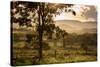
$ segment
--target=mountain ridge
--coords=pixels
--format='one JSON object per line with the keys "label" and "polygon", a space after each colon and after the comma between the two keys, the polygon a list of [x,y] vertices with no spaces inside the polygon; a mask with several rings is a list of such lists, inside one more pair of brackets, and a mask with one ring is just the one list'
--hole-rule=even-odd
{"label": "mountain ridge", "polygon": [[95,22],[83,22],[85,23],[75,20],[76,21],[72,20],[58,20],[60,21],[56,21],[55,24],[55,25],[60,27],[60,28],[65,30],[70,33],[96,33],[97,31],[97,23]]}

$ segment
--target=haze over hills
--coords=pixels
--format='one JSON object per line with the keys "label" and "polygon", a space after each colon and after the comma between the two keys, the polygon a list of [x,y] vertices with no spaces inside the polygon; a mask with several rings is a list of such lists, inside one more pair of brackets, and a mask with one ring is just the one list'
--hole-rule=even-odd
{"label": "haze over hills", "polygon": [[[60,27],[62,29],[66,30],[66,32],[71,33],[76,33],[80,34],[85,33],[97,33],[97,22],[90,22],[92,21],[88,22],[82,22],[74,20],[58,20],[60,21],[55,21],[55,25]],[[13,28],[19,29],[19,25],[16,23],[14,23],[13,26]],[[33,28],[28,30],[31,30],[29,31],[33,30]],[[16,30],[14,31],[15,33],[16,31]],[[26,28],[25,27],[25,29],[26,29]],[[17,30],[17,31],[18,31],[19,30]],[[22,32],[22,31],[21,30],[21,32]]]}
{"label": "haze over hills", "polygon": [[60,28],[65,30],[69,33],[76,33],[80,34],[85,33],[96,33],[97,31],[97,22],[90,22],[92,21],[86,22],[82,22],[74,20],[58,20],[60,21],[55,21],[56,26],[59,26]]}

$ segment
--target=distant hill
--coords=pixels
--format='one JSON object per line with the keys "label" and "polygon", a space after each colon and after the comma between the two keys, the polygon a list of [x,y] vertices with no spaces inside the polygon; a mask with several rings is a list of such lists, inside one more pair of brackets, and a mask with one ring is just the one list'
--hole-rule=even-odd
{"label": "distant hill", "polygon": [[60,28],[65,30],[70,33],[96,33],[97,32],[96,28],[97,30],[97,22],[90,22],[92,21],[86,22],[82,22],[74,20],[58,20],[60,21],[55,21],[56,26],[59,26]]}
{"label": "distant hill", "polygon": [[[65,30],[69,33],[76,33],[80,34],[85,33],[97,33],[97,22],[89,22],[91,21],[87,22],[82,22],[74,20],[58,20],[60,21],[55,21],[55,25],[60,27],[60,28]],[[13,33],[25,33],[23,34],[28,33],[33,33],[34,29],[35,28],[30,29],[32,28],[19,28],[18,24],[14,24],[13,27],[13,31],[14,29]]]}

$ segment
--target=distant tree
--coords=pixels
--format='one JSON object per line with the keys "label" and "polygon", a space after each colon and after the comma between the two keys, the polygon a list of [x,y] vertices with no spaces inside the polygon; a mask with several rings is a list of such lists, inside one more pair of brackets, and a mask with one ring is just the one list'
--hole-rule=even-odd
{"label": "distant tree", "polygon": [[68,34],[65,30],[62,30],[62,35],[63,41],[63,45],[64,49],[66,45],[65,41],[66,43],[66,38]]}
{"label": "distant tree", "polygon": [[[88,51],[92,50],[92,46],[93,47],[96,48],[97,46],[97,35],[96,34],[92,34],[86,33],[80,36],[80,38],[81,48],[86,51],[86,54],[88,54]],[[89,48],[90,46],[91,48]]]}

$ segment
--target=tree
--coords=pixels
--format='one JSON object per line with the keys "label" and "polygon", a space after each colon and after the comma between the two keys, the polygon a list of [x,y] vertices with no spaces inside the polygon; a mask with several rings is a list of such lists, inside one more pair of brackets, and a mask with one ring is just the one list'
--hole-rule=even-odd
{"label": "tree", "polygon": [[63,33],[61,33],[63,40],[63,46],[65,49],[66,42],[65,44],[65,39],[68,34],[65,30],[60,31]]}
{"label": "tree", "polygon": [[63,44],[64,49],[65,47],[65,41],[66,37],[68,34],[66,31],[61,29],[57,26],[55,29],[56,29],[56,35],[57,39],[61,39],[62,37]]}
{"label": "tree", "polygon": [[[34,2],[33,4],[33,2],[21,1],[12,1],[11,4],[11,22],[15,23],[19,23],[20,26],[22,26],[26,25],[28,28],[28,26],[32,26],[32,25],[31,21],[32,22],[36,24],[36,29],[38,36],[37,34],[39,49],[39,59],[40,61],[43,57],[42,53],[43,39],[44,32],[50,33],[48,34],[51,35],[51,36],[48,37],[51,39],[52,39],[52,34],[53,33],[55,29],[55,25],[53,19],[54,16],[59,15],[60,15],[60,14],[64,8],[65,10],[65,12],[72,12],[74,16],[75,15],[77,14],[72,10],[67,10],[67,8],[73,6],[73,4],[61,4],[49,3],[45,3],[41,2],[43,3],[38,2]],[[16,18],[15,16],[16,14],[20,14],[18,16],[20,17]],[[30,13],[32,13],[32,17],[30,19],[29,16],[30,18]],[[64,38],[64,33],[63,36]]]}

